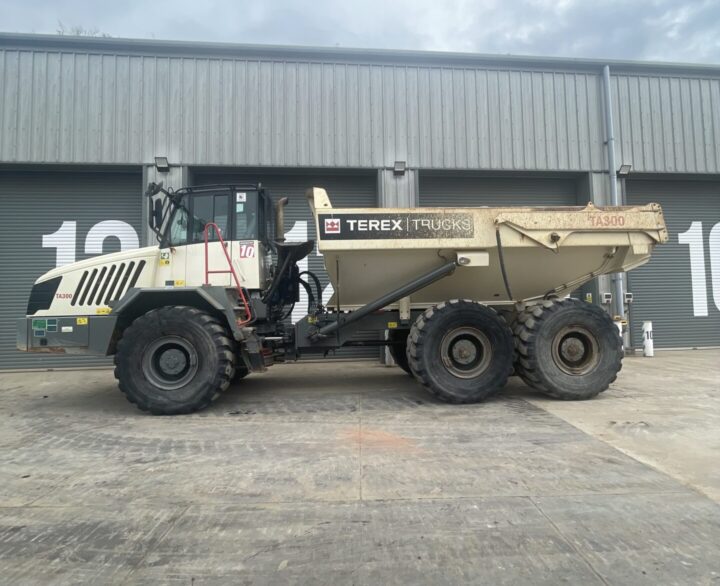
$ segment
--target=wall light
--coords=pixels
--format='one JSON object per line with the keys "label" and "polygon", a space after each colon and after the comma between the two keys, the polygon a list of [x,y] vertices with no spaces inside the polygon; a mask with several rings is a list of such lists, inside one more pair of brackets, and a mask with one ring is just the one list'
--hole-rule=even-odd
{"label": "wall light", "polygon": [[167,157],[157,156],[154,158],[155,162],[156,171],[165,173],[170,171],[170,165]]}
{"label": "wall light", "polygon": [[393,170],[394,175],[404,175],[406,171],[406,162],[404,161],[395,161],[394,165]]}
{"label": "wall light", "polygon": [[627,177],[630,173],[632,166],[631,164],[622,164],[619,169],[617,173],[618,177]]}

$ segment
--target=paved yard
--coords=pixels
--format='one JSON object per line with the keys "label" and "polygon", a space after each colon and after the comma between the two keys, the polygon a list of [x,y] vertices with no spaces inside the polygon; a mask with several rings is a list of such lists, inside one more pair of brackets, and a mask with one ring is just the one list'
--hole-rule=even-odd
{"label": "paved yard", "polygon": [[109,370],[0,375],[0,575],[3,583],[278,584],[649,584],[720,584],[720,351],[709,351],[659,353],[655,359],[629,358],[614,388],[590,403],[563,403],[538,397],[513,378],[506,393],[482,405],[456,407],[436,403],[399,369],[358,362],[278,366],[266,375],[249,377],[202,414],[170,418],[150,417],[135,411],[117,390]]}

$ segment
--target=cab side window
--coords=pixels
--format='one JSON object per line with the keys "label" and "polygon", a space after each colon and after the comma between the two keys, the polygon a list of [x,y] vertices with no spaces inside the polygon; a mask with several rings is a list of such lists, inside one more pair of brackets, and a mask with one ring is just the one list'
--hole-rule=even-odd
{"label": "cab side window", "polygon": [[169,244],[172,246],[185,245],[188,241],[188,211],[183,207],[176,210],[173,216],[170,228]]}
{"label": "cab side window", "polygon": [[258,229],[258,200],[254,197],[248,197],[246,193],[236,194],[235,213],[235,236],[237,240],[253,240],[257,239]]}

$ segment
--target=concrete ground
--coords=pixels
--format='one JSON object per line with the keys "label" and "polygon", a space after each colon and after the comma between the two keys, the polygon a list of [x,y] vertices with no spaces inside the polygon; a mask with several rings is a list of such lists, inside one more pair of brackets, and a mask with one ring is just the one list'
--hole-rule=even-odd
{"label": "concrete ground", "polygon": [[634,584],[718,584],[720,573],[720,350],[657,353],[655,359],[629,358],[617,383],[598,399],[578,404],[544,400],[513,378],[505,393],[481,405],[453,406],[437,403],[400,370],[359,362],[278,366],[265,375],[248,377],[204,413],[163,419],[138,413],[117,390],[110,371],[0,374],[0,581],[9,584],[79,583],[188,584]]}

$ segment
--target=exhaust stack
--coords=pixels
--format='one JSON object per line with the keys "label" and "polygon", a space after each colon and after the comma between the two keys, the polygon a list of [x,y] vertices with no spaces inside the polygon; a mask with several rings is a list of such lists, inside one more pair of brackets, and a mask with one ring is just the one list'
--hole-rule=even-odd
{"label": "exhaust stack", "polygon": [[284,197],[275,202],[275,240],[278,242],[285,242],[284,223],[284,208],[288,202],[288,197]]}

